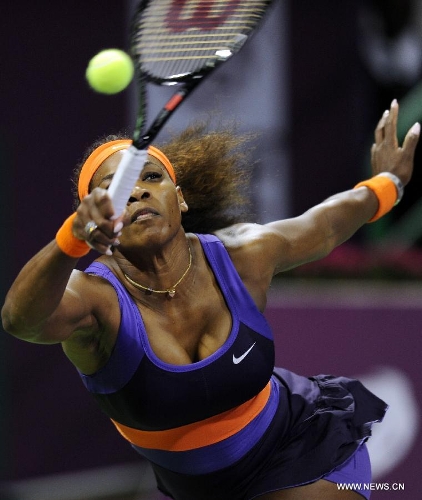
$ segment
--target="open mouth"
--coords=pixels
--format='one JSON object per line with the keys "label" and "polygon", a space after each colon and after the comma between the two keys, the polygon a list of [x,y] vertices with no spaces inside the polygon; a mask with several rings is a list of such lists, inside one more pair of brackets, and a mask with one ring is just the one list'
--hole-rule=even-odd
{"label": "open mouth", "polygon": [[132,216],[131,221],[132,223],[149,219],[159,215],[158,212],[150,208],[144,208],[136,211]]}

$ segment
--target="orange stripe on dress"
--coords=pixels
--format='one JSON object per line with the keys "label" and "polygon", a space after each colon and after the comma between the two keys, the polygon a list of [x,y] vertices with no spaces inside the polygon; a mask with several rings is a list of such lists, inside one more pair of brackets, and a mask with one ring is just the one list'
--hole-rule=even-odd
{"label": "orange stripe on dress", "polygon": [[123,437],[133,444],[143,448],[156,449],[170,451],[185,451],[204,447],[216,443],[232,436],[239,432],[257,416],[259,415],[267,403],[271,392],[271,383],[269,382],[266,386],[258,395],[239,406],[215,416],[190,424],[172,429],[157,431],[143,431],[128,427],[113,420],[112,421]]}

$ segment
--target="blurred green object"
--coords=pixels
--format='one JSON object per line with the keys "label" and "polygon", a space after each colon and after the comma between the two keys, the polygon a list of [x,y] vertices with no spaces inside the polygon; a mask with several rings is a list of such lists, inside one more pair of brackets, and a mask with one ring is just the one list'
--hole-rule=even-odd
{"label": "blurred green object", "polygon": [[[403,250],[411,248],[422,236],[422,198],[413,203],[413,205],[398,221],[391,225],[389,223],[388,217],[379,221],[384,223],[375,228],[371,239],[376,241],[377,245],[385,246],[390,245],[399,247]],[[407,132],[414,123],[422,121],[422,82],[419,82],[400,102],[400,113],[398,123],[398,136],[399,142],[402,142]]]}
{"label": "blurred green object", "polygon": [[414,123],[422,121],[422,81],[419,84],[412,88],[400,102],[400,115],[398,123],[398,134],[399,142],[403,140],[407,132]]}

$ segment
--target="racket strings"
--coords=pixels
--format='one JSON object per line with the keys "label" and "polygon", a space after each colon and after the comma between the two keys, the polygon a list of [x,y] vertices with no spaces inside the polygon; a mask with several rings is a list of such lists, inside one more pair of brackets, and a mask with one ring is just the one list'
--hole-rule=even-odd
{"label": "racket strings", "polygon": [[195,1],[191,0],[181,1],[172,1],[165,1],[153,5],[154,13],[157,14],[165,15],[169,17],[182,14],[182,16],[188,19],[192,17],[192,15],[196,16],[202,13],[205,13],[207,18],[210,13],[214,15],[228,12],[238,14],[242,12],[251,12],[260,5],[266,5],[266,3],[257,1],[225,0],[203,0]]}
{"label": "racket strings", "polygon": [[137,59],[142,71],[156,79],[167,80],[172,79],[176,81],[186,75],[198,72],[203,68],[214,65],[218,61],[229,57],[238,50],[263,16],[269,3],[269,0],[201,0],[162,0],[158,2],[152,1],[140,14],[135,25],[135,34],[132,44],[132,51]]}

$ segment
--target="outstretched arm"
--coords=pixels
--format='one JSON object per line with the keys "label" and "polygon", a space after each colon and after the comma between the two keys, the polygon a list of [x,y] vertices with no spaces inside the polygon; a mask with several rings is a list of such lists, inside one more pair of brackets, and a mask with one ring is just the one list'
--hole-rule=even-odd
{"label": "outstretched arm", "polygon": [[[97,296],[98,283],[93,284],[93,278],[81,272],[74,270],[79,257],[88,252],[89,248],[85,242],[89,237],[84,231],[84,227],[89,220],[103,220],[113,214],[111,204],[105,190],[95,190],[81,204],[76,213],[60,230],[65,235],[64,243],[58,239],[52,241],[31,259],[22,269],[8,292],[2,311],[3,329],[19,338],[33,342],[44,343],[53,343],[65,341],[75,330],[84,331],[93,331],[97,328],[95,310],[95,302],[100,302]],[[113,221],[108,221],[109,227],[103,227],[101,231],[97,231],[96,248],[104,253],[115,238],[113,231]]]}
{"label": "outstretched arm", "polygon": [[[392,179],[373,177],[367,184],[332,196],[320,204],[312,208],[299,217],[273,222],[262,226],[250,224],[237,226],[218,234],[225,243],[240,274],[246,284],[253,283],[248,289],[258,288],[265,293],[274,274],[326,256],[336,247],[348,239],[362,226],[392,207],[398,196],[398,190]],[[384,113],[375,130],[375,141],[371,149],[372,167],[374,176],[384,172],[390,173],[405,186],[412,176],[414,155],[420,132],[420,124],[415,124],[407,133],[402,147],[398,146],[397,133],[398,103],[394,100],[390,109]]]}
{"label": "outstretched arm", "polygon": [[[420,133],[420,124],[415,124],[408,132],[401,148],[397,139],[397,123],[399,107],[395,99],[389,110],[385,111],[375,130],[374,141],[371,150],[371,162],[373,176],[378,176],[357,185],[355,189],[334,195],[296,219],[269,224],[268,228],[278,234],[283,242],[283,252],[274,271],[278,272],[326,256],[333,249],[348,239],[365,223],[376,220],[392,207],[400,194],[399,184],[405,186],[412,177],[414,156]],[[397,185],[393,183],[389,177],[384,177],[383,173],[391,174]]]}

